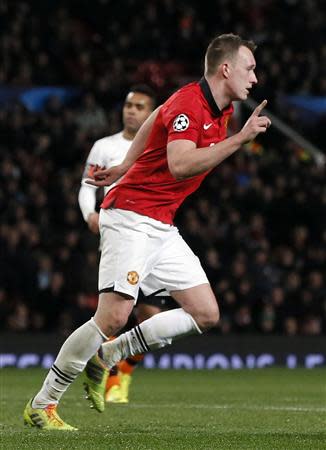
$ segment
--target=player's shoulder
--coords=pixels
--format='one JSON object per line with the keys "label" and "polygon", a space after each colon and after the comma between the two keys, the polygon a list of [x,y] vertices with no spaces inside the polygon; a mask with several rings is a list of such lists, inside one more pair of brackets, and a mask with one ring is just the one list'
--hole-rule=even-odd
{"label": "player's shoulder", "polygon": [[202,102],[201,97],[201,92],[200,87],[198,82],[192,82],[182,87],[172,94],[169,98],[163,105],[163,112],[168,109],[172,108],[177,105],[187,105],[188,109],[196,108],[196,106],[200,106],[201,102]]}
{"label": "player's shoulder", "polygon": [[106,136],[102,138],[97,140],[94,144],[95,146],[99,146],[100,147],[109,145],[113,143],[120,142],[118,141],[124,140],[122,131],[119,132],[109,136]]}
{"label": "player's shoulder", "polygon": [[199,95],[201,90],[200,87],[198,80],[193,82],[189,83],[179,89],[177,92],[179,92],[181,95],[187,93],[187,94],[190,93],[197,95]]}
{"label": "player's shoulder", "polygon": [[182,98],[187,97],[189,100],[194,99],[199,99],[200,97],[200,87],[198,82],[192,82],[178,89],[178,90],[169,98],[174,100],[178,98]]}

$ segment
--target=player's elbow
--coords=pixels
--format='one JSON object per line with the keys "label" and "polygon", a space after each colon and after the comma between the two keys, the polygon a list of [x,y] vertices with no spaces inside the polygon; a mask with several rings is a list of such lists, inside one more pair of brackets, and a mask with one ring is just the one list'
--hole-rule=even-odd
{"label": "player's elbow", "polygon": [[180,181],[186,178],[184,167],[179,162],[175,161],[169,161],[169,170],[171,174],[176,181]]}
{"label": "player's elbow", "polygon": [[193,159],[193,151],[197,145],[194,142],[186,140],[176,140],[171,142],[167,146],[167,159],[169,170],[173,177],[178,181],[183,180],[187,177],[192,176],[193,166],[194,166]]}

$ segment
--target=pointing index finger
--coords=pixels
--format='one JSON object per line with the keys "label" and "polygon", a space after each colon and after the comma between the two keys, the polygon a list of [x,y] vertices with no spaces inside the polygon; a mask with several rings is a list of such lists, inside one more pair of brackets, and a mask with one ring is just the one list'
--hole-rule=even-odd
{"label": "pointing index finger", "polygon": [[264,109],[267,104],[267,100],[266,99],[262,101],[261,104],[258,105],[255,109],[253,113],[253,115],[259,116],[259,115],[263,109]]}

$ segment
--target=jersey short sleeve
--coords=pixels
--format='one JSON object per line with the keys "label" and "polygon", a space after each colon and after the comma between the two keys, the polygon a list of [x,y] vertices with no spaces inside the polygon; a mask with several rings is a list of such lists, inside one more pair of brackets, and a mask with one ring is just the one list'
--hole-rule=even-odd
{"label": "jersey short sleeve", "polygon": [[89,155],[88,155],[83,174],[82,179],[89,178],[93,178],[93,175],[95,168],[96,165],[102,167],[103,165],[103,158],[102,154],[101,147],[98,141],[94,143],[94,144],[90,151]]}
{"label": "jersey short sleeve", "polygon": [[162,118],[168,134],[167,143],[177,140],[182,139],[190,140],[197,144],[200,133],[201,113],[200,100],[190,91],[187,92],[175,93],[173,97],[162,107]]}

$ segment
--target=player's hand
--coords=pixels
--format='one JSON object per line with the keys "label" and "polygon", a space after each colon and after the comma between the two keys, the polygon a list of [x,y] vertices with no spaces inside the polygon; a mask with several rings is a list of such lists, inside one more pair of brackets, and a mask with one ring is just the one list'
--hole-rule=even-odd
{"label": "player's hand", "polygon": [[260,133],[265,133],[267,129],[271,124],[271,120],[266,116],[262,116],[260,115],[262,111],[265,107],[267,103],[267,100],[265,100],[257,106],[245,124],[240,132],[242,143],[243,144],[252,140]]}
{"label": "player's hand", "polygon": [[100,169],[95,171],[93,175],[95,179],[91,179],[85,180],[87,184],[90,184],[99,187],[104,186],[108,186],[114,183],[126,173],[127,169],[123,164],[122,164],[106,169]]}
{"label": "player's hand", "polygon": [[98,234],[99,232],[99,215],[97,212],[93,212],[88,215],[87,221],[89,229],[95,234]]}

